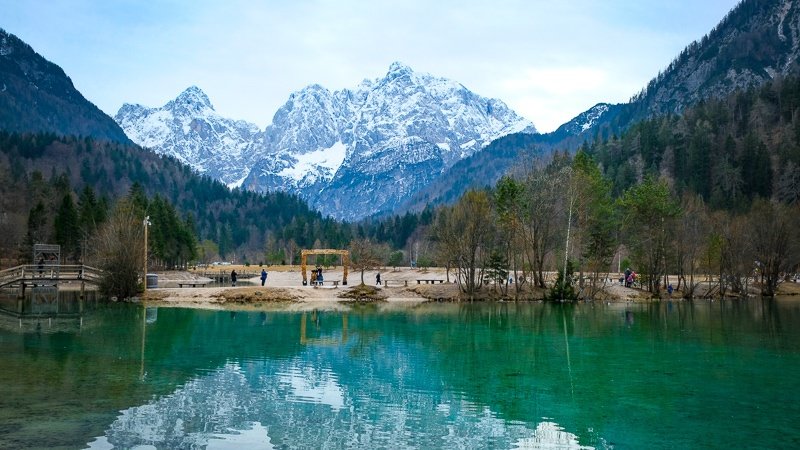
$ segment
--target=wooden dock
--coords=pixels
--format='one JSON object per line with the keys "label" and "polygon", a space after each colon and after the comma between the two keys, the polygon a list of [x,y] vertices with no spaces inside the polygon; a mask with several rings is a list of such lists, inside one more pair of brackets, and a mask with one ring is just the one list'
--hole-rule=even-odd
{"label": "wooden dock", "polygon": [[74,265],[52,264],[32,265],[22,265],[6,269],[0,271],[0,288],[11,287],[21,287],[21,295],[24,296],[26,287],[37,286],[56,286],[61,282],[73,281],[81,283],[81,292],[83,292],[86,284],[98,285],[103,275],[102,270],[86,265]]}

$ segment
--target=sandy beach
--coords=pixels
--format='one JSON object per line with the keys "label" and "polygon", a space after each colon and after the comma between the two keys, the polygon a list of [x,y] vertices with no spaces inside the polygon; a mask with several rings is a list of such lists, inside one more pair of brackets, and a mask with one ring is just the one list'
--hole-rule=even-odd
{"label": "sandy beach", "polygon": [[[303,286],[300,266],[281,266],[265,267],[268,273],[267,281],[262,288],[259,275],[261,267],[222,266],[206,270],[159,272],[158,288],[148,290],[142,298],[148,304],[216,309],[278,309],[291,311],[298,310],[338,310],[349,309],[355,300],[343,296],[361,284],[361,272],[349,272],[346,286],[342,284],[343,274],[341,267],[324,269],[324,278],[327,282],[322,286]],[[451,283],[417,284],[417,279],[446,280],[445,271],[439,269],[419,270],[390,268],[381,271],[382,285],[376,288],[376,271],[365,271],[364,276],[364,285],[375,287],[376,304],[382,309],[405,308],[438,299],[447,301],[456,300],[458,295],[457,285]],[[223,286],[212,282],[213,275],[227,275],[234,269],[241,274],[255,274],[251,277],[239,276],[236,288],[229,284]],[[185,283],[190,281],[209,282],[206,287],[178,287],[178,283]],[[331,284],[335,280],[339,281],[338,287]]]}
{"label": "sandy beach", "polygon": [[[360,302],[345,296],[361,284],[361,272],[349,271],[346,287],[343,283],[341,267],[324,269],[325,286],[303,286],[300,266],[277,266],[265,267],[268,273],[267,281],[262,288],[258,274],[262,268],[255,266],[219,266],[203,270],[158,272],[158,287],[148,289],[141,299],[152,305],[214,309],[277,309],[291,311],[318,310],[343,310],[352,308],[353,304]],[[468,300],[460,294],[451,270],[449,281],[444,268],[415,269],[407,268],[364,271],[363,279],[366,286],[375,288],[373,295],[365,300],[381,309],[411,308],[429,302],[445,302]],[[650,297],[647,293],[637,289],[626,288],[616,283],[610,283],[604,289],[601,299],[605,301],[644,301]],[[212,278],[222,275],[226,276],[234,269],[240,274],[252,275],[238,278],[237,286],[214,284]],[[544,291],[526,289],[526,300],[540,300]],[[206,287],[179,287],[179,283],[186,283],[191,281],[208,282]],[[381,273],[381,287],[376,286],[376,273]],[[339,281],[338,287],[332,284],[333,279]],[[427,284],[425,280],[437,280]]]}

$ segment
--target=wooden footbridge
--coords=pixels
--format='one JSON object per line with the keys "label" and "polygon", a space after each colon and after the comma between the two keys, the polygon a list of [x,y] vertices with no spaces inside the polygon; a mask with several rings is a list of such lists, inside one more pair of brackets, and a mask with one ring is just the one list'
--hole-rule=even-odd
{"label": "wooden footbridge", "polygon": [[94,267],[82,265],[45,264],[43,265],[22,265],[6,269],[0,271],[0,288],[13,287],[21,287],[23,296],[26,286],[56,286],[61,282],[80,282],[82,292],[86,283],[97,285],[102,277],[103,271]]}

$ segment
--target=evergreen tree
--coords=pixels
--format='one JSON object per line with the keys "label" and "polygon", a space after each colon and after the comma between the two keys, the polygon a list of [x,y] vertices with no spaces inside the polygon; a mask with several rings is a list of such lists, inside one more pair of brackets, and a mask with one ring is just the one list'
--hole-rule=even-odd
{"label": "evergreen tree", "polygon": [[95,231],[105,220],[107,216],[107,201],[103,199],[98,200],[92,187],[87,185],[81,192],[79,197],[78,204],[79,225],[84,236],[87,237],[91,236]]}
{"label": "evergreen tree", "polygon": [[55,216],[54,220],[55,242],[61,246],[61,251],[65,260],[69,259],[76,260],[79,256],[81,237],[81,232],[78,213],[72,198],[72,194],[66,193],[63,197]]}
{"label": "evergreen tree", "polygon": [[23,254],[19,256],[22,261],[32,262],[33,248],[34,244],[46,243],[48,236],[46,228],[47,222],[47,215],[43,201],[39,201],[29,212],[27,223],[27,230]]}
{"label": "evergreen tree", "polygon": [[[501,252],[495,249],[491,253],[488,260],[486,270],[484,274],[484,281],[487,285],[490,282],[494,283],[495,292],[498,287],[507,287],[506,283],[509,274],[508,269],[508,262],[504,252]],[[503,293],[505,293],[506,289],[503,289]]]}
{"label": "evergreen tree", "polygon": [[545,300],[555,302],[572,301],[576,301],[578,297],[573,285],[573,278],[574,266],[572,261],[568,260],[566,267],[563,267],[558,271],[556,280],[545,296]]}
{"label": "evergreen tree", "polygon": [[631,250],[641,266],[640,271],[647,279],[649,291],[655,293],[659,291],[660,281],[666,270],[667,253],[670,242],[674,241],[675,224],[673,222],[680,214],[680,206],[671,194],[665,182],[649,177],[643,183],[628,190],[619,201],[623,219],[623,241]]}

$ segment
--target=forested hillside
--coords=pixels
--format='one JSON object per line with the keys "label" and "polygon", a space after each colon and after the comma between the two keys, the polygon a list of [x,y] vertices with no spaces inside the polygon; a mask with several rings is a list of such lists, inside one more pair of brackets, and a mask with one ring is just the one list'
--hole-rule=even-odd
{"label": "forested hillside", "polygon": [[[563,125],[554,132],[543,135],[533,136],[527,145],[545,154],[554,150],[575,152],[586,140],[603,139],[620,134],[644,120],[679,114],[702,101],[725,98],[735,92],[758,86],[777,77],[790,75],[797,72],[797,61],[800,54],[800,4],[789,0],[743,0],[713,29],[701,39],[691,43],[626,104],[608,105],[608,109],[589,123],[584,119],[596,106]],[[453,166],[407,204],[408,209],[414,210],[427,203],[438,204],[453,202],[469,189],[480,183],[464,183],[464,169],[468,167],[471,178],[490,184],[496,182],[502,174],[513,170],[520,158],[509,158],[503,155],[514,154],[514,149],[521,158],[526,152],[523,147],[498,151],[498,146],[490,145],[467,160]]]}
{"label": "forested hillside", "polygon": [[706,101],[684,111],[681,116],[671,115],[640,122],[619,137],[586,145],[584,150],[593,155],[607,177],[613,182],[614,192],[618,194],[642,181],[647,174],[666,177],[678,195],[687,192],[697,193],[713,208],[745,210],[756,197],[770,198],[790,205],[800,201],[800,77],[778,78],[760,87],[734,94],[724,99]]}
{"label": "forested hillside", "polygon": [[131,143],[123,131],[114,121],[88,100],[75,88],[71,80],[59,66],[45,59],[17,37],[0,28],[0,101],[0,130],[23,133],[30,132],[53,132],[60,135],[86,136],[123,143]]}
{"label": "forested hillside", "polygon": [[277,193],[265,195],[237,190],[231,191],[220,183],[198,175],[173,159],[133,146],[85,138],[63,137],[52,134],[19,134],[0,132],[0,250],[6,259],[13,257],[30,258],[30,253],[25,250],[26,237],[33,226],[38,234],[36,242],[56,242],[56,218],[67,194],[76,206],[88,189],[106,212],[117,199],[130,193],[135,184],[141,185],[143,194],[151,198],[160,197],[155,206],[167,201],[182,221],[189,221],[199,242],[206,245],[210,257],[233,258],[235,251],[237,260],[257,262],[264,259],[265,242],[283,250],[318,245],[341,247],[350,241],[350,228],[310,210],[303,201],[291,195]]}

